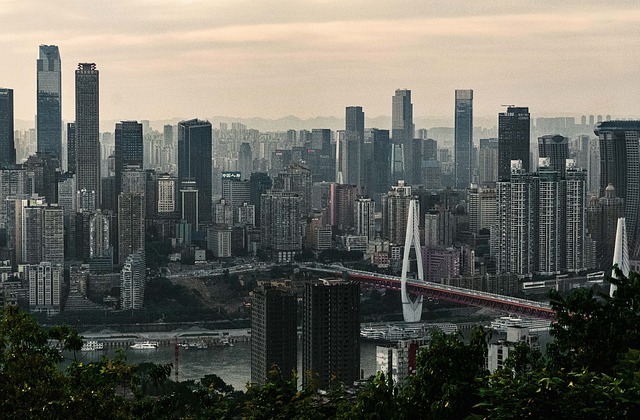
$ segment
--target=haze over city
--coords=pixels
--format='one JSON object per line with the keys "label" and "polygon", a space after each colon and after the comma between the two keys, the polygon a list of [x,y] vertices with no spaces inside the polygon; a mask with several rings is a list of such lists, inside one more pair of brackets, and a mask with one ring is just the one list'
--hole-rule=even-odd
{"label": "haze over city", "polygon": [[487,1],[477,4],[464,1],[303,1],[172,1],[48,2],[1,0],[0,5],[1,46],[0,67],[4,86],[15,87],[15,119],[32,120],[35,113],[35,62],[38,44],[58,44],[62,60],[63,119],[74,119],[74,71],[78,62],[95,62],[101,71],[100,119],[105,120],[128,119],[166,119],[199,116],[205,118],[212,116],[280,118],[291,114],[305,119],[317,116],[342,116],[346,105],[361,105],[369,117],[391,115],[390,98],[396,88],[412,89],[416,117],[452,117],[453,91],[457,88],[475,89],[475,116],[494,118],[503,103],[527,105],[534,116],[553,115],[609,114],[625,118],[639,115],[637,74],[640,7],[636,2],[510,2]]}

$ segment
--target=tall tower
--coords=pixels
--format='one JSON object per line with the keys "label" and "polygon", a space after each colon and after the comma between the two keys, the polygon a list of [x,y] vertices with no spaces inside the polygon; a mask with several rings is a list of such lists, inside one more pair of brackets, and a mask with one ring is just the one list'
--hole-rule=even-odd
{"label": "tall tower", "polygon": [[58,159],[62,160],[62,149],[61,145],[62,139],[61,94],[61,62],[58,47],[54,45],[39,45],[39,56],[37,60],[37,120],[36,124],[37,136],[37,151],[43,153],[49,153],[55,155]]}
{"label": "tall tower", "polygon": [[552,169],[559,173],[563,180],[566,176],[566,161],[569,157],[568,138],[560,135],[545,135],[538,138],[538,152],[539,158],[549,158]]}
{"label": "tall tower", "polygon": [[241,173],[242,179],[247,180],[249,179],[253,170],[253,161],[251,145],[247,142],[240,143],[238,154],[238,169]]}
{"label": "tall tower", "polygon": [[142,125],[136,121],[124,121],[115,125],[115,171],[116,195],[122,191],[122,175],[125,167],[138,166],[141,170],[143,166],[143,142]]}
{"label": "tall tower", "polygon": [[411,102],[411,91],[406,89],[397,89],[392,99],[392,140],[395,145],[401,145],[403,154],[404,179],[410,184],[415,184],[420,175],[412,173],[411,168],[413,168],[413,157],[411,153],[414,134],[413,113],[413,106]]}
{"label": "tall tower", "polygon": [[391,154],[392,146],[389,137],[389,130],[370,129],[371,139],[373,148],[371,161],[366,163],[366,171],[368,171],[368,177],[367,194],[373,197],[377,200],[379,196],[387,191],[390,185],[391,161]]}
{"label": "tall tower", "polygon": [[[305,284],[304,299],[302,340],[303,348],[303,371],[317,374],[318,385],[319,389],[328,389],[332,384],[332,378],[349,386],[359,379],[360,369],[360,355],[359,336],[360,332],[359,315],[359,300],[360,290],[359,283],[332,279],[319,279]],[[303,375],[303,385],[308,385],[308,375]]]}
{"label": "tall tower", "polygon": [[423,296],[419,296],[414,301],[410,297],[407,288],[407,278],[409,270],[410,260],[410,253],[412,246],[415,251],[418,275],[417,280],[424,283],[424,268],[422,258],[422,249],[420,243],[419,218],[419,211],[417,203],[417,199],[412,199],[409,204],[409,208],[407,218],[407,225],[404,246],[404,252],[401,276],[401,297],[403,308],[403,315],[405,322],[416,322],[420,321],[422,313]]}
{"label": "tall tower", "polygon": [[522,163],[522,169],[526,172],[530,172],[530,115],[527,107],[515,107],[509,106],[506,112],[499,114],[498,123],[498,181],[508,181],[511,174],[511,161],[519,159]]}
{"label": "tall tower", "polygon": [[624,199],[625,207],[624,215],[626,224],[626,231],[628,236],[629,254],[630,258],[634,260],[640,258],[640,225],[639,221],[640,195],[640,172],[638,168],[640,164],[640,121],[609,121],[600,123],[595,127],[595,134],[599,135],[600,155],[600,195],[602,196],[608,184],[612,183],[618,196]]}
{"label": "tall tower", "polygon": [[344,183],[356,185],[361,189],[364,183],[364,113],[361,106],[351,106],[346,108],[346,126],[344,147],[342,149],[343,154],[342,159],[343,166],[342,171]]}
{"label": "tall tower", "polygon": [[178,180],[181,189],[183,182],[190,180],[195,181],[198,192],[199,207],[198,212],[200,222],[210,222],[212,219],[212,127],[210,122],[196,119],[185,121],[181,121],[178,125]]}
{"label": "tall tower", "polygon": [[464,189],[468,188],[471,182],[471,161],[473,146],[473,90],[455,90],[455,144],[454,148],[455,156],[455,185],[457,189]]}
{"label": "tall tower", "polygon": [[118,197],[118,263],[123,264],[129,255],[139,251],[144,252],[145,246],[145,226],[144,209],[145,199],[144,194],[138,193],[121,193]]}
{"label": "tall tower", "polygon": [[13,98],[13,90],[6,88],[0,88],[0,167],[14,165],[16,162],[16,153],[14,141],[14,121]]}
{"label": "tall tower", "polygon": [[260,210],[260,224],[262,244],[263,248],[271,251],[278,262],[289,262],[293,260],[294,255],[302,249],[301,222],[301,197],[295,192],[273,190],[261,195]]}
{"label": "tall tower", "polygon": [[297,310],[297,299],[291,288],[280,282],[265,282],[258,285],[253,294],[252,300],[251,323],[251,382],[262,385],[266,382],[267,376],[273,365],[277,365],[283,377],[290,379],[297,368]]}
{"label": "tall tower", "polygon": [[[80,63],[75,73],[76,105],[76,163],[77,187],[79,191],[86,190],[90,195],[93,191],[94,201],[100,201],[100,155],[99,132],[99,72],[94,63]],[[99,203],[95,202],[93,208],[99,207]]]}

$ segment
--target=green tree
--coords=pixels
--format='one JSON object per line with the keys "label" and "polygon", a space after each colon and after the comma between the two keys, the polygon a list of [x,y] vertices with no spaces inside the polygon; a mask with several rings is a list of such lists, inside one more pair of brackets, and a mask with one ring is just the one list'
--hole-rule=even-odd
{"label": "green tree", "polygon": [[565,298],[553,290],[550,293],[551,304],[556,313],[556,321],[552,326],[551,332],[555,341],[550,345],[548,353],[555,368],[576,369],[586,369],[590,371],[611,374],[615,372],[619,359],[631,349],[640,349],[640,274],[632,272],[627,279],[616,267],[615,269],[620,279],[609,279],[618,287],[613,297],[602,293],[596,293],[591,289],[578,289]]}
{"label": "green tree", "polygon": [[472,333],[469,345],[461,341],[460,336],[455,334],[447,335],[439,331],[432,333],[430,347],[420,350],[417,356],[417,373],[409,378],[408,382],[402,390],[400,395],[402,407],[407,418],[448,419],[458,419],[466,417],[471,411],[472,407],[480,402],[479,391],[485,376],[484,368],[487,349],[487,334],[482,327],[477,327]]}

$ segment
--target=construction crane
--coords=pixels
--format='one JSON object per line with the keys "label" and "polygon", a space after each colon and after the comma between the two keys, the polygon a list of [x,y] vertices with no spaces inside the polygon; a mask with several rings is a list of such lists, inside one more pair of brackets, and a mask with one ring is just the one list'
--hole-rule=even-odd
{"label": "construction crane", "polygon": [[175,382],[178,383],[179,381],[179,351],[180,347],[178,343],[178,338],[176,335],[175,339],[174,356],[174,364]]}

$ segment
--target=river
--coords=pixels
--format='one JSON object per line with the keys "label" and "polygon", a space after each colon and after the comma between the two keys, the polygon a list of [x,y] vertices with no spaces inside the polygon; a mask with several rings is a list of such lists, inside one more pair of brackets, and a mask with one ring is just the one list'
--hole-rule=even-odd
{"label": "river", "polygon": [[[251,371],[251,351],[249,342],[238,342],[232,347],[227,346],[221,347],[212,347],[205,349],[198,349],[192,348],[186,349],[180,348],[179,355],[179,380],[197,380],[208,374],[216,374],[228,384],[233,386],[237,390],[245,390],[246,384],[250,381]],[[173,346],[161,346],[153,350],[143,350],[125,349],[128,363],[135,364],[146,362],[152,362],[158,364],[174,363],[175,351]],[[361,369],[364,373],[365,378],[375,374],[376,366],[376,344],[371,342],[361,342]],[[91,361],[99,360],[104,355],[111,357],[115,354],[115,348],[102,351],[86,352],[77,353],[78,360]],[[299,342],[298,347],[298,370],[301,371],[301,346]],[[171,376],[174,379],[175,370]]]}

